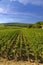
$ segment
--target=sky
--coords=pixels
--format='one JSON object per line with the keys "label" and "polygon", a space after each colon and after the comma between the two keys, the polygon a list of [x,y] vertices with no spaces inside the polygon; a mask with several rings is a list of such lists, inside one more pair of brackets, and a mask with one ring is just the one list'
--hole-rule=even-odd
{"label": "sky", "polygon": [[0,23],[5,23],[14,22],[27,23],[34,23],[38,21],[43,21],[43,0],[0,0]]}

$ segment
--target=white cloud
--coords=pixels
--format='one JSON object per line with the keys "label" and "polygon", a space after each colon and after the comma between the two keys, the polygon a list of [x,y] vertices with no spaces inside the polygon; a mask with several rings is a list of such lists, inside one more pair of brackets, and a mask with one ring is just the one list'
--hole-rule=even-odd
{"label": "white cloud", "polygon": [[0,7],[0,13],[7,13],[7,10],[4,8]]}
{"label": "white cloud", "polygon": [[43,0],[30,0],[29,3],[37,5],[43,5]]}
{"label": "white cloud", "polygon": [[27,4],[29,1],[30,0],[18,0],[20,3]]}
{"label": "white cloud", "polygon": [[0,7],[0,13],[4,12],[4,9]]}
{"label": "white cloud", "polygon": [[9,0],[12,2],[13,1],[17,1],[25,5],[29,3],[32,4],[39,5],[43,5],[43,0]]}
{"label": "white cloud", "polygon": [[9,8],[10,4],[5,7],[0,7],[0,13],[4,13],[2,14],[7,13],[9,12]]}
{"label": "white cloud", "polygon": [[13,1],[17,1],[15,0],[9,0],[12,2]]}

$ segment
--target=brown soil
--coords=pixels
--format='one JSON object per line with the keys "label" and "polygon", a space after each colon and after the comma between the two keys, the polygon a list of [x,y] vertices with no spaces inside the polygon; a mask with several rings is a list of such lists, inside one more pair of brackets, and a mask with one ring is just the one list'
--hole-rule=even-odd
{"label": "brown soil", "polygon": [[[3,58],[0,62],[0,65],[38,65],[36,63],[32,63],[28,61],[17,61],[19,62],[15,61],[8,61],[5,59],[4,61]],[[43,64],[39,64],[39,65],[43,65]]]}

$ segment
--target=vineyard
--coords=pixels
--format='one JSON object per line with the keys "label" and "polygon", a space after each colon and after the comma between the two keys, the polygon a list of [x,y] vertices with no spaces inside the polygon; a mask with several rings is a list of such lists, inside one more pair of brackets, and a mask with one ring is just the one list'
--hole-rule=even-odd
{"label": "vineyard", "polygon": [[20,29],[10,29],[0,30],[0,58],[6,58],[8,60],[23,61],[27,61],[36,62],[41,63],[39,62],[43,63],[43,29],[30,29],[26,28],[22,28]]}

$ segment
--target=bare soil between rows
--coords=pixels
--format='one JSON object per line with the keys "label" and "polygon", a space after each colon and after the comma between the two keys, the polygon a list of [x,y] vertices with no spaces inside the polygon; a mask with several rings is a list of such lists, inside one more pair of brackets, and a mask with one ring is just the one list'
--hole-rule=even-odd
{"label": "bare soil between rows", "polygon": [[[16,61],[12,60],[14,61],[9,61],[5,59],[1,59],[3,60],[0,60],[0,65],[38,65],[34,62],[35,63],[28,61]],[[43,65],[43,64],[40,63],[39,65]]]}

